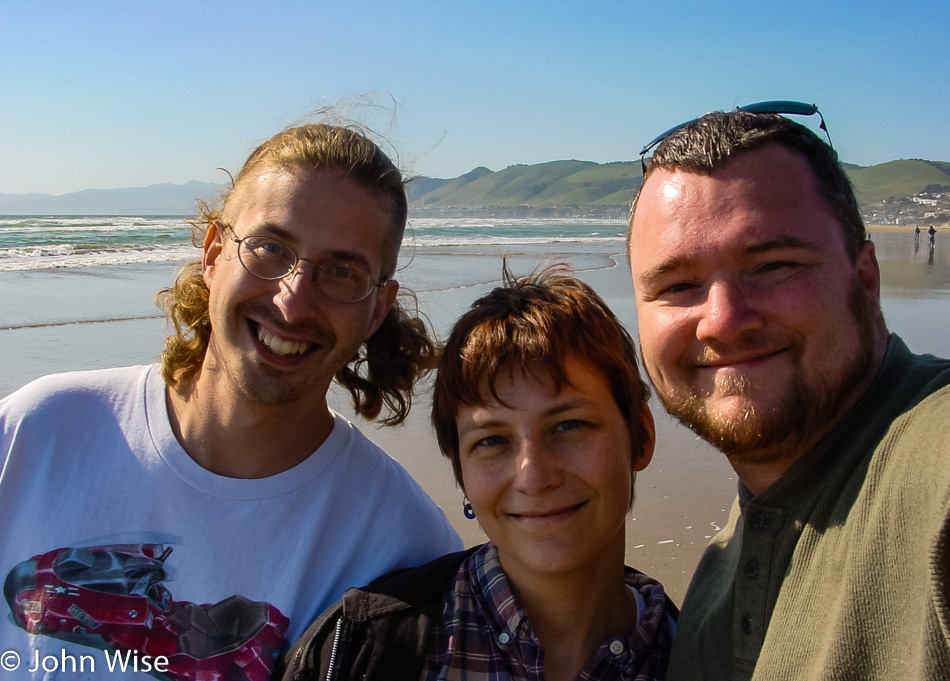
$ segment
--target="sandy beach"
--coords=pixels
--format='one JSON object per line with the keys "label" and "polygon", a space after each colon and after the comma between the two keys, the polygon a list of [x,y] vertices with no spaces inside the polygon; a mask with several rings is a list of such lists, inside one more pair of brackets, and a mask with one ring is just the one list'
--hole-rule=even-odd
{"label": "sandy beach", "polygon": [[[167,331],[152,302],[154,292],[171,281],[178,264],[160,264],[0,273],[0,321],[0,397],[36,377],[57,371],[75,370],[154,362]],[[708,540],[725,521],[736,492],[736,478],[724,457],[671,419],[654,403],[658,434],[656,454],[650,466],[638,476],[635,506],[627,526],[627,563],[663,581],[675,602],[681,602],[691,575]],[[939,234],[936,254],[925,247],[915,248],[910,230],[873,230],[882,271],[884,312],[891,328],[901,334],[913,350],[949,356],[950,346],[950,234]],[[455,486],[449,464],[440,455],[428,422],[428,391],[423,384],[408,422],[392,429],[361,423],[363,430],[406,467],[443,509],[468,545],[485,540],[476,522],[464,519],[461,510],[462,496]],[[465,258],[435,249],[418,254],[400,278],[419,292],[419,305],[440,335],[475,298],[491,288],[492,282],[422,291],[429,267],[445,268],[437,256],[452,256],[467,265],[456,281],[496,279],[501,267],[500,253],[467,253]],[[627,262],[615,245],[607,250],[550,252],[554,246],[513,254],[514,272],[523,274],[545,259],[566,260],[584,270],[578,274],[601,294],[631,331],[637,325]],[[331,406],[352,417],[346,396],[337,390],[331,394]]]}

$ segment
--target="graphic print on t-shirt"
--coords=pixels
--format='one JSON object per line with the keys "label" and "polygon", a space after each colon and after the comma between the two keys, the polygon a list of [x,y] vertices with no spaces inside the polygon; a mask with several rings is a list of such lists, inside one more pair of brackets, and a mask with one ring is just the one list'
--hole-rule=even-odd
{"label": "graphic print on t-shirt", "polygon": [[50,637],[100,649],[142,655],[154,661],[161,656],[168,661],[161,666],[167,678],[183,681],[211,678],[268,681],[278,655],[283,651],[289,620],[275,606],[234,595],[209,605],[175,600],[164,583],[170,574],[166,563],[174,549],[167,543],[117,543],[55,549],[20,562],[6,576],[2,589],[14,623],[31,634]]}

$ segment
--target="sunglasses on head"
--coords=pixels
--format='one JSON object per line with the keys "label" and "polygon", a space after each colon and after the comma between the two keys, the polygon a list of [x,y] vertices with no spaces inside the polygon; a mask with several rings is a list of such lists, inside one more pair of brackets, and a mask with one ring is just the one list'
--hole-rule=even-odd
{"label": "sunglasses on head", "polygon": [[[736,107],[734,111],[761,114],[799,115],[803,116],[818,115],[820,120],[819,128],[824,132],[828,140],[829,146],[833,146],[823,117],[816,104],[810,104],[802,102],[783,100],[772,100]],[[670,128],[655,138],[642,148],[639,153],[642,172],[646,173],[647,163],[645,155],[651,150],[672,134],[700,119],[695,118]]]}

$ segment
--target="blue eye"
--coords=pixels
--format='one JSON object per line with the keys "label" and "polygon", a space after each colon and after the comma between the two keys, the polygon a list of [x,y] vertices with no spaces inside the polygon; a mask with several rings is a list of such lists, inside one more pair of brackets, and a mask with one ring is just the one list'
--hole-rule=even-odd
{"label": "blue eye", "polygon": [[476,444],[476,446],[482,446],[491,447],[501,445],[506,443],[507,441],[503,436],[497,435],[492,435],[479,440]]}
{"label": "blue eye", "polygon": [[573,430],[580,427],[582,423],[579,419],[569,419],[564,421],[563,421],[558,424],[557,430],[562,431],[568,431]]}
{"label": "blue eye", "polygon": [[358,277],[358,271],[347,264],[335,262],[326,263],[320,267],[327,275],[343,280],[352,279]]}
{"label": "blue eye", "polygon": [[281,242],[264,237],[249,237],[243,240],[243,244],[252,255],[259,258],[274,258],[293,259],[293,252]]}
{"label": "blue eye", "polygon": [[673,298],[677,300],[681,299],[682,295],[699,288],[699,284],[692,281],[676,282],[663,288],[653,297],[656,299],[666,299]]}
{"label": "blue eye", "polygon": [[277,242],[271,241],[263,241],[259,246],[260,249],[275,255],[279,255],[283,253],[283,249],[282,245]]}

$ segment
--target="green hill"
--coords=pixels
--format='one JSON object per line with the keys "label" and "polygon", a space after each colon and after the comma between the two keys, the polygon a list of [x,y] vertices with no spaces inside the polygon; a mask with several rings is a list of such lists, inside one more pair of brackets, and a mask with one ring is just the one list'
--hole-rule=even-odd
{"label": "green hill", "polygon": [[911,159],[893,161],[852,171],[849,175],[854,185],[857,196],[861,204],[875,203],[891,197],[908,197],[923,192],[928,185],[950,185],[950,163]]}
{"label": "green hill", "polygon": [[[410,199],[411,206],[416,209],[448,207],[470,208],[475,207],[494,207],[507,208],[520,206],[553,207],[609,205],[614,206],[629,204],[641,180],[639,162],[626,162],[601,164],[585,161],[565,160],[532,165],[515,165],[493,173],[483,168],[479,176],[463,183],[457,181],[471,175],[447,181],[429,192],[414,192]],[[602,203],[606,196],[612,197],[608,204]]]}
{"label": "green hill", "polygon": [[[622,210],[629,206],[642,179],[639,161],[601,164],[587,161],[563,160],[531,165],[514,165],[497,172],[481,167],[457,178],[446,180],[419,178],[409,185],[411,209],[417,214],[449,210],[506,210],[592,209]],[[913,159],[893,161],[869,167],[844,164],[854,184],[860,203],[865,206],[893,197],[908,198],[921,193],[928,187],[950,186],[950,162]]]}

